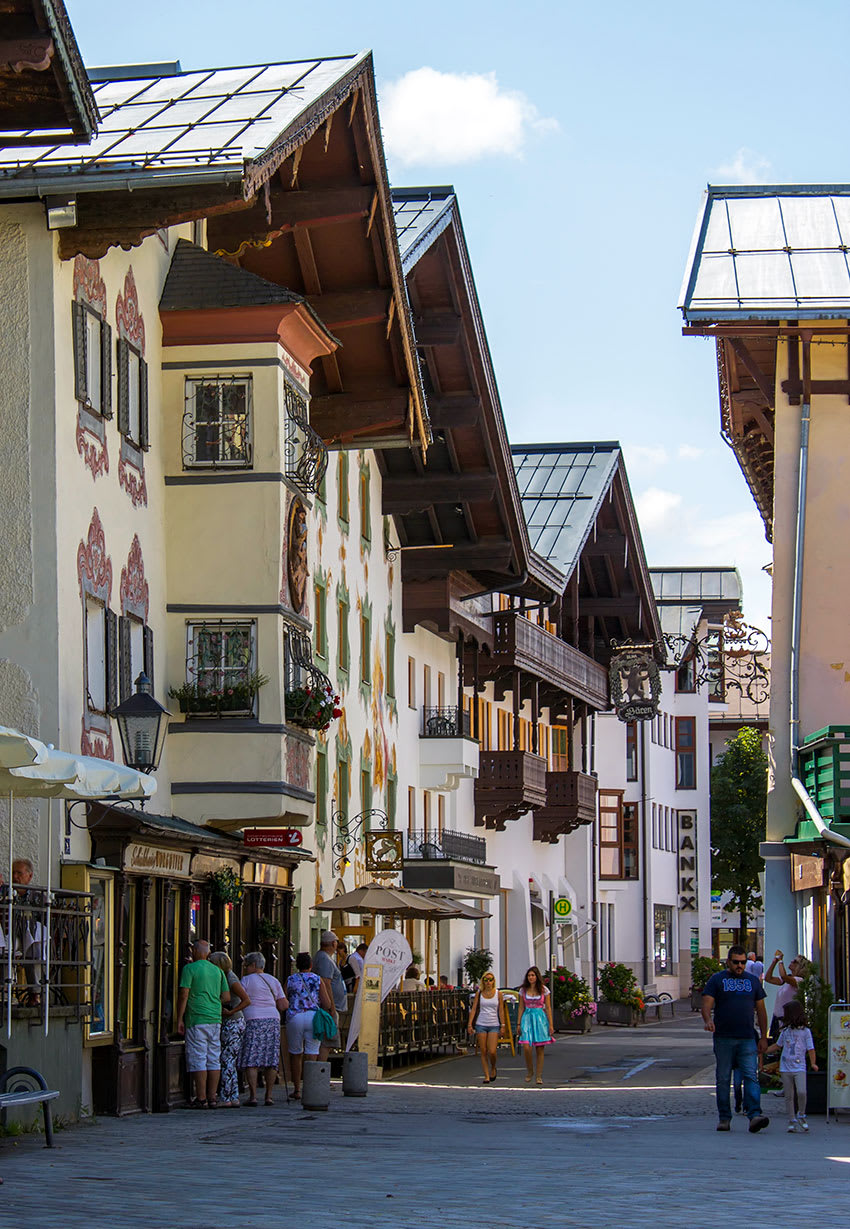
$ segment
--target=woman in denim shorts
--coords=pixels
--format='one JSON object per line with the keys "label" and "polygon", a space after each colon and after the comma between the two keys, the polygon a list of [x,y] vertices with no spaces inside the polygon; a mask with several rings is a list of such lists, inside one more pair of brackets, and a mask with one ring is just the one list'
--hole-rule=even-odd
{"label": "woman in denim shorts", "polygon": [[469,1034],[475,1033],[484,1074],[483,1084],[493,1083],[497,1077],[497,1048],[500,1037],[504,1037],[506,1031],[505,1016],[505,1006],[501,992],[497,989],[495,977],[492,972],[485,972],[471,1006],[468,1027]]}

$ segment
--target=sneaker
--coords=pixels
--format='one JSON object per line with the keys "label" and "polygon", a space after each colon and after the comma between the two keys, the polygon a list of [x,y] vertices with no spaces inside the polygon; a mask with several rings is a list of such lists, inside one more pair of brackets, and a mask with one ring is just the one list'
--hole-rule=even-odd
{"label": "sneaker", "polygon": [[728,1120],[720,1120],[715,1129],[719,1132],[729,1132],[731,1129],[731,1122]]}
{"label": "sneaker", "polygon": [[787,1133],[797,1133],[798,1127],[796,1120],[788,1123],[787,1129]]}
{"label": "sneaker", "polygon": [[801,1127],[803,1132],[806,1133],[809,1131],[809,1125],[807,1121],[807,1117],[804,1115],[799,1115],[797,1120],[799,1127]]}
{"label": "sneaker", "polygon": [[749,1126],[749,1133],[756,1133],[766,1128],[769,1124],[769,1118],[762,1114],[760,1114],[750,1119]]}

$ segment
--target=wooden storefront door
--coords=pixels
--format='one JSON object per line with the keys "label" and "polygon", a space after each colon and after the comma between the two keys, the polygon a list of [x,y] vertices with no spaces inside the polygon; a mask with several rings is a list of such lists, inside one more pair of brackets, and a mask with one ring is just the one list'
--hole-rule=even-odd
{"label": "wooden storefront door", "polygon": [[156,958],[154,980],[156,1002],[154,1011],[155,1035],[153,1042],[153,1109],[162,1113],[185,1103],[187,1095],[184,1065],[184,1040],[176,1031],[175,1023],[177,996],[181,970],[187,959],[187,946],[189,901],[187,885],[163,879],[156,884]]}

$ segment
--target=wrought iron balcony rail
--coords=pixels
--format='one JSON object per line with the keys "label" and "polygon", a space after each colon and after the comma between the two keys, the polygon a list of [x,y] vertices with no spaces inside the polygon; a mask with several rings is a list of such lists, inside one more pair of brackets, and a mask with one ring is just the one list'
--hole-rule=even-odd
{"label": "wrought iron balcony rail", "polygon": [[421,737],[471,737],[470,714],[456,707],[423,708],[423,728]]}
{"label": "wrought iron balcony rail", "polygon": [[96,980],[91,953],[93,896],[88,893],[65,890],[48,892],[46,888],[30,886],[10,894],[5,886],[0,888],[0,1001],[5,1019],[11,995],[12,1017],[22,1014],[43,1019],[47,1010],[65,1009],[60,1014],[79,1020],[90,1016],[93,990]]}
{"label": "wrought iron balcony rail", "polygon": [[286,427],[284,446],[285,476],[297,484],[303,492],[318,493],[327,468],[328,453],[325,443],[309,424],[307,401],[287,381],[285,388]]}
{"label": "wrought iron balcony rail", "polygon": [[486,838],[445,829],[441,833],[422,830],[407,833],[405,854],[406,860],[452,860],[486,866]]}

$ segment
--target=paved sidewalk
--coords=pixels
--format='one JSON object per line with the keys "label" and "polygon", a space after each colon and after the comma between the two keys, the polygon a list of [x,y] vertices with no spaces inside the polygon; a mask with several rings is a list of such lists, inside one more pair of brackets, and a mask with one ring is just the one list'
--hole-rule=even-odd
{"label": "paved sidewalk", "polygon": [[[837,1193],[850,1176],[850,1129],[814,1119],[810,1136],[788,1136],[778,1116],[767,1131],[752,1137],[738,1118],[730,1135],[716,1134],[712,1095],[702,1087],[653,1088],[622,1085],[601,1088],[425,1087],[397,1083],[373,1084],[366,1099],[347,1099],[335,1086],[329,1113],[307,1113],[294,1104],[240,1111],[192,1112],[99,1122],[59,1133],[56,1151],[45,1151],[34,1136],[0,1142],[0,1226],[40,1229],[131,1229],[178,1224],[181,1229],[208,1229],[212,1225],[273,1229],[296,1222],[300,1229],[374,1229],[485,1224],[489,1228],[541,1226],[670,1226],[736,1223],[753,1218],[782,1227],[820,1216],[834,1220]],[[746,1216],[741,1212],[741,1173],[753,1175]]]}

